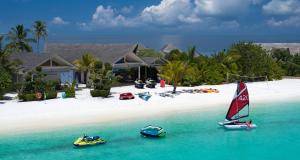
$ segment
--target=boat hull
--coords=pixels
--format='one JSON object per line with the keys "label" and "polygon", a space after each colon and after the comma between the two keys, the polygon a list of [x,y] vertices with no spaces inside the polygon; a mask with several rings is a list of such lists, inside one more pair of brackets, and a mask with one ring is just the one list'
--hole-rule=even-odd
{"label": "boat hull", "polygon": [[153,126],[150,125],[150,126],[145,127],[141,129],[140,134],[146,137],[162,137],[166,135],[166,133],[161,127]]}
{"label": "boat hull", "polygon": [[92,141],[82,141],[82,138],[79,138],[72,144],[77,147],[92,146],[106,143],[106,141],[102,139],[100,139]]}
{"label": "boat hull", "polygon": [[161,133],[156,135],[157,134],[153,135],[155,134],[149,134],[141,131],[140,134],[146,137],[151,137],[156,138],[165,136],[165,132]]}
{"label": "boat hull", "polygon": [[250,125],[244,124],[233,124],[235,125],[230,124],[226,124],[222,126],[224,126],[224,128],[232,130],[243,129],[252,129],[258,127],[254,124],[248,124]]}

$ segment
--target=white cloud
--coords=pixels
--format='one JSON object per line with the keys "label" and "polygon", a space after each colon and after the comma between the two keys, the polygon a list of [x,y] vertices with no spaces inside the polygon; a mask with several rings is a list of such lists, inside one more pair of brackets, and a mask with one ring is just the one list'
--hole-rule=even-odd
{"label": "white cloud", "polygon": [[298,16],[292,16],[288,18],[283,20],[276,20],[275,18],[271,18],[271,19],[267,21],[267,24],[271,26],[277,27],[281,27],[290,26],[299,27],[300,25],[300,17]]}
{"label": "white cloud", "polygon": [[65,25],[70,23],[64,20],[60,17],[54,17],[52,21],[51,22],[52,24],[61,25]]}
{"label": "white cloud", "polygon": [[121,9],[121,13],[126,14],[127,14],[131,13],[134,8],[132,5],[130,6],[126,6]]}
{"label": "white cloud", "polygon": [[178,23],[197,23],[202,22],[205,18],[209,17],[213,17],[217,18],[219,16],[223,16],[240,14],[243,12],[248,10],[251,5],[261,4],[262,0],[243,0],[243,2],[240,0],[226,0],[226,2],[223,0],[163,0],[157,5],[153,5],[145,8],[142,13],[141,17],[143,21],[148,22],[164,25],[170,25]]}
{"label": "white cloud", "polygon": [[161,0],[158,4],[145,7],[142,12],[135,16],[130,17],[125,15],[132,12],[134,6],[125,6],[119,11],[109,6],[105,7],[106,6],[99,5],[94,13],[90,22],[77,23],[81,28],[88,29],[92,29],[96,28],[125,26],[126,27],[142,26],[150,24],[165,26],[187,26],[193,24],[203,24],[203,26],[209,26],[209,24],[218,26],[222,26],[226,28],[236,28],[241,25],[235,20],[231,20],[227,18],[224,22],[221,17],[225,15],[234,15],[239,14],[248,9],[253,5],[260,4],[263,0],[243,0],[242,4],[240,0],[226,0],[226,2],[223,0]]}
{"label": "white cloud", "polygon": [[240,13],[247,10],[249,7],[249,6],[261,3],[261,1],[259,0],[242,0],[242,3],[241,0],[199,0],[195,0],[194,2],[196,6],[196,12],[201,15],[226,15]]}
{"label": "white cloud", "polygon": [[119,25],[126,26],[130,26],[131,24],[123,15],[117,14],[116,13],[114,9],[113,9],[109,6],[106,8],[101,5],[99,5],[96,10],[92,17],[91,25],[93,25],[105,27],[110,26],[110,27],[121,26]]}
{"label": "white cloud", "polygon": [[268,14],[279,15],[291,14],[295,14],[300,13],[300,1],[298,0],[271,0],[271,1],[263,6],[263,11]]}
{"label": "white cloud", "polygon": [[158,24],[167,25],[174,24],[179,22],[190,23],[196,23],[201,21],[199,17],[193,13],[194,11],[193,5],[190,0],[162,0],[159,5],[154,5],[147,7],[143,10],[141,14],[141,18],[144,22],[148,22]]}

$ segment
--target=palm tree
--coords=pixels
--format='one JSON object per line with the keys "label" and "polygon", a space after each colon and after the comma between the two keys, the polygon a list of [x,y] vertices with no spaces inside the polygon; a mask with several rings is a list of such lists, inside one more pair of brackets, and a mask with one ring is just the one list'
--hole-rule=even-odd
{"label": "palm tree", "polygon": [[2,52],[2,41],[4,37],[5,36],[0,35],[0,52]]}
{"label": "palm tree", "polygon": [[86,53],[82,55],[81,59],[76,60],[72,63],[77,67],[78,67],[79,70],[85,73],[86,73],[86,77],[85,77],[87,81],[87,83],[90,81],[88,81],[91,70],[94,68],[94,65],[97,60],[95,57],[88,53]]}
{"label": "palm tree", "polygon": [[196,53],[196,47],[194,46],[188,50],[187,55],[187,59],[188,63],[194,62],[192,61],[194,60]]}
{"label": "palm tree", "polygon": [[173,83],[173,92],[171,93],[176,93],[176,88],[179,82],[180,83],[182,81],[184,74],[186,71],[186,63],[185,63],[181,61],[170,61],[164,66],[162,66],[159,76],[168,81]]}
{"label": "palm tree", "polygon": [[34,29],[35,39],[37,43],[37,51],[39,54],[39,48],[40,38],[44,38],[42,39],[46,40],[44,39],[48,36],[46,28],[46,24],[42,21],[35,21],[34,23],[34,27],[33,25]]}
{"label": "palm tree", "polygon": [[27,33],[31,30],[25,29],[23,25],[18,25],[14,28],[11,28],[11,30],[8,34],[8,40],[11,42],[8,44],[8,48],[19,51],[24,51],[31,52],[32,50],[32,48],[30,44],[31,42],[35,42],[35,40],[31,38],[27,38]]}

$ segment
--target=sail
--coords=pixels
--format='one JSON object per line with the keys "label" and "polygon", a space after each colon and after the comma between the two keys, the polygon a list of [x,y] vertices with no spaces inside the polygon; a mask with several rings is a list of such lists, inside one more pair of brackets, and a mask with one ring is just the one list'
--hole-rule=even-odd
{"label": "sail", "polygon": [[[229,109],[227,113],[226,118],[228,121],[235,120],[241,118],[247,117],[249,114],[249,96],[247,88],[245,83],[243,82],[239,82],[237,86],[237,89],[234,97],[232,101]],[[245,108],[246,110],[247,108],[246,114],[245,112],[242,116],[240,112]]]}

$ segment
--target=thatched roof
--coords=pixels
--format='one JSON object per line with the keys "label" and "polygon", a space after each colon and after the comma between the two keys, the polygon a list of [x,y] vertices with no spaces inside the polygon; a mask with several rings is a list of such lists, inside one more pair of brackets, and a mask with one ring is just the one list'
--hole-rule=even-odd
{"label": "thatched roof", "polygon": [[46,52],[49,54],[53,53],[58,55],[70,62],[72,62],[77,59],[80,59],[83,54],[88,53],[92,54],[94,57],[98,58],[102,61],[107,62],[112,64],[113,63],[119,59],[127,54],[132,54],[138,46],[139,45],[125,44],[61,44],[51,43],[46,45]]}
{"label": "thatched roof", "polygon": [[300,54],[300,43],[255,43],[261,45],[263,48],[269,51],[271,51],[275,49],[288,49],[292,55],[299,54]]}
{"label": "thatched roof", "polygon": [[9,60],[13,61],[14,60],[18,60],[22,62],[21,67],[25,70],[30,70],[37,66],[42,62],[49,58],[49,55],[43,54],[32,53],[24,52],[17,52],[19,53],[14,53],[9,56]]}
{"label": "thatched roof", "polygon": [[161,52],[165,53],[169,53],[173,50],[178,49],[177,47],[172,44],[168,44],[164,45],[161,49]]}
{"label": "thatched roof", "polygon": [[61,44],[51,43],[47,44],[45,49],[46,53],[28,53],[26,52],[14,53],[9,56],[10,60],[18,60],[22,61],[22,68],[26,70],[30,70],[37,66],[44,61],[54,56],[59,57],[68,62],[73,63],[76,59],[80,59],[83,54],[87,53],[91,54],[98,59],[102,60],[101,61],[113,64],[120,59],[128,55],[132,58],[139,59],[135,54],[137,50],[144,47],[143,45],[131,44]]}

